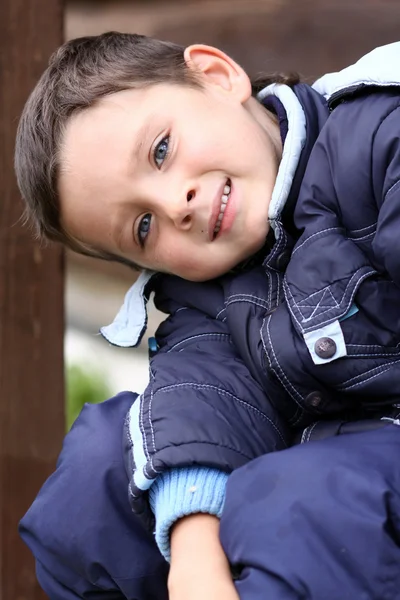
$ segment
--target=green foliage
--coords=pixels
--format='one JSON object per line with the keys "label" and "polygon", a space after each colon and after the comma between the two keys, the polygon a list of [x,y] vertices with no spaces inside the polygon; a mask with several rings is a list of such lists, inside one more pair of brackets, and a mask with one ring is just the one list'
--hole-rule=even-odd
{"label": "green foliage", "polygon": [[98,403],[103,401],[110,397],[111,393],[104,375],[94,369],[83,368],[77,365],[68,365],[66,372],[66,424],[68,431],[79,414],[85,403]]}

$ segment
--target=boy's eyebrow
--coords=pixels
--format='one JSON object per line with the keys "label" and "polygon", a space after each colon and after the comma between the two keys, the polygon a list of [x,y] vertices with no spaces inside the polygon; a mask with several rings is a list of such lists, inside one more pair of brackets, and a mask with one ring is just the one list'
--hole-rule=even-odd
{"label": "boy's eyebrow", "polygon": [[134,164],[138,163],[140,160],[143,148],[144,145],[148,137],[151,121],[150,117],[146,122],[142,124],[137,133],[135,137],[136,137],[133,150],[133,155]]}
{"label": "boy's eyebrow", "polygon": [[111,237],[116,246],[117,250],[122,253],[124,252],[123,247],[123,236],[125,228],[127,221],[127,211],[125,207],[114,221],[112,225],[112,232]]}

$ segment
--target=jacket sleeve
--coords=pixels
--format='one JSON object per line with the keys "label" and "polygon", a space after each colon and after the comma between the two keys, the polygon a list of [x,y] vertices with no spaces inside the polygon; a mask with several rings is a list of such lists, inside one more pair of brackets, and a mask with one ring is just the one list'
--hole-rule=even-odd
{"label": "jacket sleeve", "polygon": [[373,149],[373,161],[380,166],[379,170],[382,174],[382,179],[375,182],[375,194],[379,210],[376,233],[373,243],[373,247],[380,269],[387,271],[395,283],[400,287],[400,153],[400,107],[388,114],[381,124],[375,137]]}
{"label": "jacket sleeve", "polygon": [[[296,445],[287,450],[268,457],[261,457],[233,473],[229,480],[220,530],[221,543],[230,563],[239,576],[236,584],[241,600],[262,600],[266,598],[292,600],[304,599],[347,600],[364,597],[379,598],[391,597],[393,589],[399,589],[400,577],[398,569],[400,550],[397,540],[400,533],[400,498],[398,493],[399,471],[396,461],[387,460],[387,456],[395,456],[400,449],[400,432],[397,426],[390,425],[384,428]],[[379,576],[384,570],[388,574],[384,577]],[[399,582],[395,588],[392,581]]]}
{"label": "jacket sleeve", "polygon": [[[182,501],[197,507],[193,512],[203,511],[197,501],[200,496],[214,508],[205,512],[219,513],[222,506],[227,475],[236,468],[263,454],[285,448],[288,442],[289,434],[284,422],[272,406],[260,385],[251,375],[235,349],[226,324],[193,308],[177,309],[161,326],[156,334],[159,348],[150,365],[150,383],[145,391],[132,406],[127,416],[125,432],[125,447],[129,480],[129,492],[133,510],[144,518],[150,528],[155,526],[147,500],[147,492],[157,479],[158,494],[170,499],[179,513],[171,486],[176,486]],[[154,497],[151,505],[156,508],[157,501]],[[165,474],[174,470],[173,478]],[[190,472],[187,467],[199,469]],[[161,508],[165,502],[157,502]]]}

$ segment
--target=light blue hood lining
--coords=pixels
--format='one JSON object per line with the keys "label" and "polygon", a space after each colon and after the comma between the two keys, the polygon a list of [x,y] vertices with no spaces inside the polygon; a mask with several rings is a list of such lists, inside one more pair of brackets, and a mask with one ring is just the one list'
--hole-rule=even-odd
{"label": "light blue hood lining", "polygon": [[147,304],[148,298],[145,292],[146,286],[155,272],[143,270],[136,281],[127,292],[123,304],[115,318],[111,324],[100,329],[101,335],[111,344],[122,347],[134,347],[139,344],[147,326]]}
{"label": "light blue hood lining", "polygon": [[284,106],[286,112],[288,123],[288,130],[283,148],[282,158],[279,167],[277,177],[270,201],[268,216],[271,226],[277,236],[279,231],[275,226],[276,222],[283,210],[289,194],[300,157],[302,151],[306,140],[306,118],[302,107],[294,92],[289,86],[280,84],[272,84],[260,91],[257,97],[260,101],[271,95],[276,96]]}

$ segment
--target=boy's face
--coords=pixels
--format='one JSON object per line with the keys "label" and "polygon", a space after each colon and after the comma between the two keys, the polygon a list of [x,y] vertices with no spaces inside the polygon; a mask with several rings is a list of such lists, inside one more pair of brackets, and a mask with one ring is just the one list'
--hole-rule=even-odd
{"label": "boy's face", "polygon": [[96,105],[74,116],[67,125],[62,151],[59,187],[63,225],[72,236],[91,247],[124,257],[145,268],[175,274],[189,280],[200,281],[216,277],[226,272],[262,247],[268,230],[268,207],[278,168],[280,151],[279,129],[265,110],[255,99],[235,93],[212,81],[201,89],[165,84],[119,92],[103,99]]}

